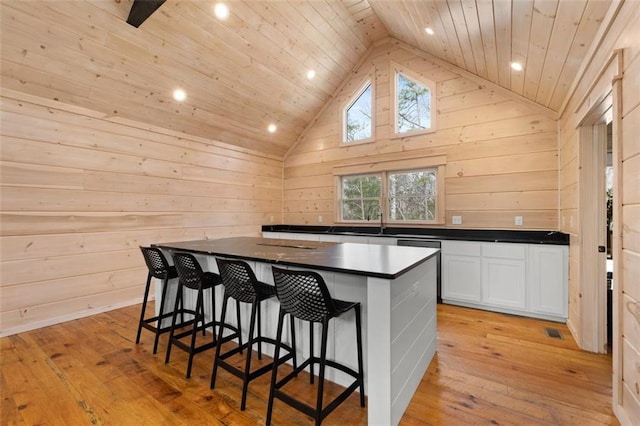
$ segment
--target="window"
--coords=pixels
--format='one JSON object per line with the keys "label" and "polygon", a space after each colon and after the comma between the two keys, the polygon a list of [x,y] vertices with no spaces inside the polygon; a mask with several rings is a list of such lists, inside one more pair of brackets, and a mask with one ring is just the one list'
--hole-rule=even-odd
{"label": "window", "polygon": [[410,76],[409,71],[403,71],[400,66],[395,65],[395,75],[393,92],[395,101],[394,106],[394,122],[396,134],[405,134],[409,133],[433,131],[435,129],[434,122],[435,114],[431,114],[435,109],[435,101],[434,96],[435,90],[435,86],[431,81],[415,76]]}
{"label": "window", "polygon": [[362,141],[372,139],[373,133],[373,122],[372,118],[373,102],[372,88],[371,81],[368,81],[352,102],[344,109],[344,136],[343,141],[347,142]]}
{"label": "window", "polygon": [[381,175],[377,174],[371,175],[343,176],[341,179],[341,204],[342,220],[349,221],[360,221],[369,220],[372,218],[378,218],[381,211],[381,193],[382,195]]}
{"label": "window", "polygon": [[381,213],[383,221],[390,223],[440,224],[445,222],[444,195],[444,180],[446,159],[442,156],[419,159],[399,160],[362,165],[343,166],[333,169],[336,177],[338,200],[338,209],[337,222],[358,222],[379,221]]}
{"label": "window", "polygon": [[388,173],[389,213],[388,217],[390,221],[432,221],[436,220],[437,211],[436,210],[436,169],[399,172]]}

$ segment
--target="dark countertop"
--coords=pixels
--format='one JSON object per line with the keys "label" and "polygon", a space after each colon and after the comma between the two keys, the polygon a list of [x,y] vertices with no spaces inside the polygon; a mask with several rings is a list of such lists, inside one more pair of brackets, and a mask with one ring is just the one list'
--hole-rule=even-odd
{"label": "dark countertop", "polygon": [[213,240],[202,240],[160,243],[153,245],[164,249],[187,251],[197,253],[286,265],[387,279],[395,279],[438,253],[437,249],[416,247],[372,245],[353,243],[338,243],[247,237],[236,237]]}
{"label": "dark countertop", "polygon": [[262,232],[280,232],[349,235],[359,235],[371,237],[390,237],[406,239],[413,239],[453,240],[516,243],[540,244],[569,245],[569,235],[558,231],[536,231],[469,229],[431,228],[385,227],[380,234],[380,226],[316,226],[294,225],[262,225]]}

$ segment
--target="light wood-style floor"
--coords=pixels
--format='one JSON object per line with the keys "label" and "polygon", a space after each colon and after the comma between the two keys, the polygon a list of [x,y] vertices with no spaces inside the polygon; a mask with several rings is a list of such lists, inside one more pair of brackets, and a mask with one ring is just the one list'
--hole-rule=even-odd
{"label": "light wood-style floor", "polygon": [[[140,346],[134,343],[139,305],[1,339],[1,425],[52,425],[179,425],[251,425],[264,423],[269,377],[265,375],[250,385],[246,412],[239,411],[240,380],[220,369],[216,390],[209,389],[213,350],[196,356],[191,379],[185,379],[186,355],[176,349],[168,366],[164,364],[166,335],[162,337],[158,355],[151,354],[153,335],[144,330]],[[583,352],[577,349],[565,326],[561,324],[443,305],[438,305],[438,351],[402,420],[402,425],[454,425],[479,424],[522,425],[598,425],[619,424],[611,412],[611,357]],[[325,424],[367,424],[366,409],[359,408],[358,397],[355,393],[325,420]],[[273,423],[277,425],[309,425],[312,419],[276,401]],[[292,391],[313,397],[307,378],[302,377],[292,384]],[[545,336],[545,327],[558,328],[564,337],[562,341]]]}

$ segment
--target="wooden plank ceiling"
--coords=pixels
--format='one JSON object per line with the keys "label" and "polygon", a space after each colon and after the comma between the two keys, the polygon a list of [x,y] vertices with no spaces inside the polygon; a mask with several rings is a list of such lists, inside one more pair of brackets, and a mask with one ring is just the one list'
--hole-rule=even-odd
{"label": "wooden plank ceiling", "polygon": [[[1,34],[1,74],[3,87],[91,109],[108,117],[129,119],[278,156],[285,154],[375,41],[392,36],[555,111],[559,110],[612,0],[565,1],[551,0],[462,0],[434,1],[392,0],[229,1],[230,17],[220,21],[213,13],[214,1],[196,0],[168,0],[138,28],[126,24],[133,0],[3,0],[0,4]],[[172,91],[179,87],[187,93],[187,99],[179,103],[172,98]],[[518,74],[509,67],[510,61],[520,61],[526,69]],[[308,69],[316,72],[315,79],[307,79]],[[425,25],[434,29],[432,37],[425,33]],[[272,123],[278,126],[273,134],[266,129]]]}

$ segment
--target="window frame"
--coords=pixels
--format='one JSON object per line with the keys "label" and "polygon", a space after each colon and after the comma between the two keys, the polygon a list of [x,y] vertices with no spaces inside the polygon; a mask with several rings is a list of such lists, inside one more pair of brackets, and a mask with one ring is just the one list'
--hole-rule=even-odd
{"label": "window frame", "polygon": [[[391,62],[390,69],[393,71],[390,80],[391,88],[390,92],[392,95],[390,101],[390,108],[392,128],[393,129],[391,139],[401,138],[424,134],[433,133],[437,131],[436,124],[437,109],[436,98],[436,83],[423,76],[412,71],[392,61]],[[415,81],[423,86],[428,87],[430,91],[430,127],[426,129],[420,129],[402,133],[398,133],[398,123],[397,116],[398,112],[397,95],[397,79],[398,74],[402,74],[410,79]]]}
{"label": "window frame", "polygon": [[[340,146],[345,147],[374,142],[376,139],[376,105],[375,80],[372,73],[369,73],[363,81],[357,86],[359,89],[351,93],[347,100],[342,106],[340,110],[341,136]],[[369,86],[371,87],[371,135],[369,138],[347,141],[347,110],[352,107]]]}
{"label": "window frame", "polygon": [[[386,184],[387,190],[385,196],[387,205],[386,212],[388,217],[387,223],[400,223],[405,224],[420,223],[418,224],[427,223],[431,224],[436,223],[438,216],[438,206],[440,201],[438,195],[438,183],[439,179],[438,175],[438,167],[420,167],[422,168],[397,170],[390,170],[385,172]],[[414,172],[434,172],[436,180],[435,197],[435,205],[436,209],[434,213],[434,220],[422,220],[418,219],[414,220],[391,220],[391,192],[389,182],[391,175],[396,174],[408,174]],[[400,198],[397,195],[396,198]]]}
{"label": "window frame", "polygon": [[[379,172],[372,173],[361,173],[340,175],[338,184],[339,190],[338,203],[339,216],[341,220],[346,223],[368,223],[369,221],[365,219],[361,220],[352,219],[352,220],[343,220],[343,204],[344,198],[342,198],[343,190],[343,179],[347,177],[363,177],[378,176],[380,180],[380,186],[381,184],[380,193],[379,203],[381,211],[384,207],[382,205],[382,201],[384,197],[384,188],[385,184],[383,180],[384,176]],[[375,198],[361,198],[364,200],[371,200]]]}
{"label": "window frame", "polygon": [[[367,220],[344,220],[342,214],[342,178],[348,176],[381,175],[381,198],[380,203],[383,214],[383,223],[397,225],[403,224],[422,225],[446,225],[445,208],[445,200],[446,156],[436,156],[404,160],[382,161],[374,163],[335,167],[333,171],[335,182],[335,212],[334,223],[357,224],[379,223],[379,218]],[[389,203],[388,178],[389,174],[415,171],[436,170],[436,216],[434,220],[390,220]]]}

